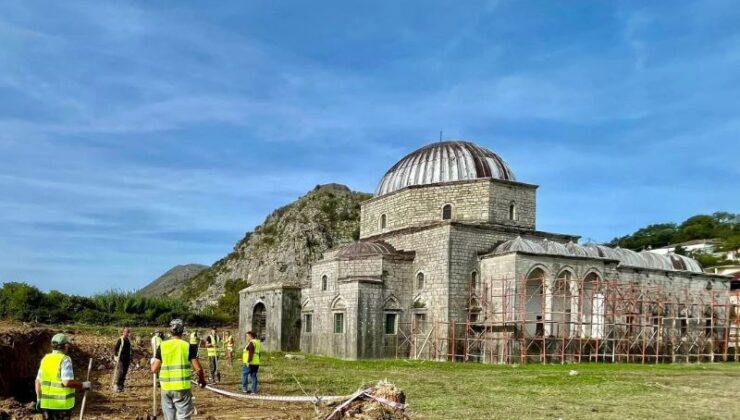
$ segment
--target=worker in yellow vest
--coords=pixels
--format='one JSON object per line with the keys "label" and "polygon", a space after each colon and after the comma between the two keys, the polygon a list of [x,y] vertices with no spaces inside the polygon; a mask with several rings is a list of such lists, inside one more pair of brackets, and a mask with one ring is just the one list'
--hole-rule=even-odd
{"label": "worker in yellow vest", "polygon": [[71,418],[72,410],[75,404],[75,390],[91,390],[91,385],[90,381],[82,382],[74,380],[74,376],[71,358],[67,355],[70,347],[70,342],[66,335],[60,333],[53,336],[51,341],[52,353],[46,354],[41,361],[35,384],[35,388],[37,399],[36,408],[44,413],[44,419],[59,420],[67,420]]}
{"label": "worker in yellow vest", "polygon": [[183,322],[179,319],[173,319],[170,324],[171,338],[162,342],[156,352],[155,356],[151,361],[151,369],[152,373],[158,374],[161,387],[161,402],[164,420],[190,420],[194,412],[191,388],[191,379],[192,371],[195,371],[198,378],[198,383],[201,388],[206,386],[204,373],[197,357],[197,349],[182,339],[183,331]]}
{"label": "worker in yellow vest", "polygon": [[229,362],[229,366],[233,366],[233,354],[235,342],[234,338],[229,330],[228,332],[227,330],[224,342],[226,350],[225,353],[225,359]]}
{"label": "worker in yellow vest", "polygon": [[218,362],[223,350],[222,341],[218,335],[217,329],[213,327],[210,334],[206,339],[206,347],[210,368],[210,377],[212,383],[220,383],[220,372]]}
{"label": "worker in yellow vest", "polygon": [[243,362],[242,375],[242,392],[249,393],[248,385],[251,378],[252,385],[251,394],[257,394],[257,389],[258,381],[257,377],[260,364],[261,342],[252,331],[248,331],[246,336],[247,340],[247,344],[242,355]]}

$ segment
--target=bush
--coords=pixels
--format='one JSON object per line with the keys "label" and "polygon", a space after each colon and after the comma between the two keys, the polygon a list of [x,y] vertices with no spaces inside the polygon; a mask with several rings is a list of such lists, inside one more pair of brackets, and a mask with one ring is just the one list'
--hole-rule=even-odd
{"label": "bush", "polygon": [[167,325],[172,318],[182,318],[197,322],[197,326],[223,322],[225,318],[221,315],[217,316],[200,315],[194,318],[190,317],[191,312],[185,301],[167,297],[147,298],[127,292],[111,291],[91,297],[68,295],[58,291],[42,292],[37,288],[26,284],[10,282],[3,285],[0,289],[0,318],[8,318],[22,322],[36,321],[48,323],[64,323],[69,322],[99,325],[106,324],[139,326],[154,325]]}

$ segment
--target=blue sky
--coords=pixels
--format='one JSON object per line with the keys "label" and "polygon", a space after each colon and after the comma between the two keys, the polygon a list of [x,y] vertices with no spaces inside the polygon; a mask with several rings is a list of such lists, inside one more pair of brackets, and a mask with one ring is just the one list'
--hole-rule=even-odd
{"label": "blue sky", "polygon": [[195,2],[20,1],[4,1],[0,6],[0,281],[25,281],[49,289],[90,295],[110,288],[137,289],[177,263],[213,263],[273,209],[297,198],[318,183],[339,182],[361,191],[373,191],[382,174],[403,155],[439,137],[469,139],[491,148],[507,160],[520,180],[539,185],[538,228],[604,241],[650,223],[682,220],[690,215],[720,210],[739,211],[740,98],[740,9],[735,1],[675,2],[514,2],[358,2]]}

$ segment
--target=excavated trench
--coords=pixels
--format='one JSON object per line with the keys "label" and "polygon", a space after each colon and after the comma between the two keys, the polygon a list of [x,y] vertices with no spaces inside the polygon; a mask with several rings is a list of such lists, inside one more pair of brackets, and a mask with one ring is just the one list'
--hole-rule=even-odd
{"label": "excavated trench", "polygon": [[21,403],[26,403],[35,400],[34,382],[41,358],[50,351],[50,342],[53,332],[46,329],[35,329],[25,332],[17,332],[13,331],[0,334],[0,399],[12,398]]}

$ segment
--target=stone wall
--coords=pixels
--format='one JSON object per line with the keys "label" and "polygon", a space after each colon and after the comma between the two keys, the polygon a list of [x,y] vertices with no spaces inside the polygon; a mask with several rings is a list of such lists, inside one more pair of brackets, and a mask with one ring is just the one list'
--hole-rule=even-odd
{"label": "stone wall", "polygon": [[[360,239],[412,226],[424,225],[442,220],[442,208],[449,203],[452,207],[451,221],[498,223],[529,229],[535,229],[536,209],[536,186],[514,182],[491,179],[482,179],[471,181],[460,181],[420,186],[411,186],[390,194],[374,198],[362,203],[360,231]],[[516,216],[514,220],[509,219],[509,206],[513,203],[516,207]],[[381,227],[381,215],[386,217],[386,228]]]}
{"label": "stone wall", "polygon": [[236,339],[238,347],[243,347],[245,343],[245,336],[247,331],[254,330],[253,317],[255,307],[260,304],[265,305],[266,315],[265,330],[262,335],[263,341],[263,348],[267,351],[295,351],[299,349],[299,342],[298,337],[300,329],[300,308],[301,290],[297,287],[278,284],[256,285],[240,291],[239,333]]}
{"label": "stone wall", "polygon": [[[705,294],[709,290],[717,292],[717,303],[722,304],[729,289],[729,281],[719,276],[681,271],[669,271],[621,266],[615,260],[511,253],[502,255],[482,257],[480,264],[482,281],[481,294],[486,294],[488,304],[482,320],[493,322],[524,320],[532,324],[527,332],[533,336],[535,316],[543,316],[544,334],[560,334],[561,323],[574,320],[576,315],[566,315],[581,313],[579,296],[594,296],[595,290],[583,291],[587,285],[582,283],[592,272],[602,281],[618,283],[623,285],[632,284],[636,287],[632,293],[636,296],[642,295],[641,301],[659,300],[659,293],[683,303],[692,303],[691,292]],[[537,269],[542,269],[544,286],[540,299],[532,298],[532,290],[523,282]],[[571,277],[566,290],[558,291],[556,279],[563,278],[563,272],[571,272]],[[564,297],[568,292],[572,297],[558,308],[558,300],[565,301]],[[627,292],[621,297],[611,296],[606,299],[629,299]],[[627,322],[624,314],[620,313],[618,322]],[[531,283],[535,288],[539,281],[535,280]],[[644,310],[635,306],[634,311]]]}
{"label": "stone wall", "polygon": [[[361,258],[324,260],[315,264],[310,286],[303,289],[303,301],[301,312],[305,323],[305,316],[309,314],[312,318],[311,332],[306,331],[305,324],[301,331],[301,351],[349,359],[383,357],[383,351],[386,344],[384,331],[385,313],[390,312],[398,315],[397,323],[411,323],[413,301],[412,284],[412,264],[411,260],[379,255]],[[334,313],[344,313],[345,329],[343,333],[335,333],[334,328]],[[322,290],[323,276],[327,276],[327,290]]]}

